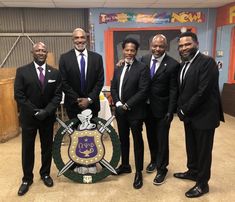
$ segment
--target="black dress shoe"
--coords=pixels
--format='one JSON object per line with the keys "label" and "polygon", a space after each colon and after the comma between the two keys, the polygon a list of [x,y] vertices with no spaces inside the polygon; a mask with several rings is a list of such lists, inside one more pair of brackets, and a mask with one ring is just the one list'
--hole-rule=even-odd
{"label": "black dress shoe", "polygon": [[18,191],[18,195],[21,196],[25,194],[26,192],[27,194],[27,190],[28,192],[30,185],[34,182],[32,181],[28,181],[30,182],[23,181]]}
{"label": "black dress shoe", "polygon": [[174,173],[174,177],[182,179],[186,179],[194,181],[196,181],[196,177],[197,179],[196,175],[191,173],[192,172],[187,171],[186,172],[180,173]]}
{"label": "black dress shoe", "polygon": [[157,167],[155,163],[149,163],[149,164],[146,168],[146,172],[149,173],[151,173],[155,171]]}
{"label": "black dress shoe", "polygon": [[42,179],[44,183],[47,187],[52,187],[53,185],[53,181],[51,177],[49,176],[43,176]]}
{"label": "black dress shoe", "polygon": [[196,185],[188,191],[185,193],[185,196],[189,198],[193,198],[202,196],[204,194],[209,192],[209,187],[207,183],[205,186]]}
{"label": "black dress shoe", "polygon": [[132,172],[131,167],[130,165],[121,165],[116,169],[117,175],[119,175],[125,173],[131,173]]}
{"label": "black dress shoe", "polygon": [[136,172],[134,180],[133,186],[135,189],[139,189],[143,186],[143,182],[142,173],[140,172]]}
{"label": "black dress shoe", "polygon": [[160,172],[162,173],[157,173],[156,177],[154,178],[153,183],[155,185],[160,185],[164,183],[166,178],[167,172]]}

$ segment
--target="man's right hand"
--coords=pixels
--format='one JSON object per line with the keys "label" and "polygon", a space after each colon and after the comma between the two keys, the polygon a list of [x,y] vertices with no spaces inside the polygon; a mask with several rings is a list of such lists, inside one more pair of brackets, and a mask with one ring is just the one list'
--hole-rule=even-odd
{"label": "man's right hand", "polygon": [[115,111],[117,115],[121,116],[125,115],[126,111],[127,110],[123,109],[123,105],[115,108],[117,109]]}
{"label": "man's right hand", "polygon": [[42,121],[47,118],[48,114],[48,112],[44,109],[36,109],[34,110],[35,112],[34,116],[39,120]]}

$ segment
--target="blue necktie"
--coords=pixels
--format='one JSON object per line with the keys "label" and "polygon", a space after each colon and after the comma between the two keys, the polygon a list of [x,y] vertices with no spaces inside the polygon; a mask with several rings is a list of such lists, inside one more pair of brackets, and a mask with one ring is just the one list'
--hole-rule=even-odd
{"label": "blue necktie", "polygon": [[155,73],[155,71],[157,60],[155,59],[151,60],[153,61],[152,65],[150,69],[150,73],[151,79],[152,79]]}
{"label": "blue necktie", "polygon": [[80,53],[81,58],[80,61],[80,69],[81,79],[80,77],[81,85],[81,91],[84,92],[85,88],[85,63],[84,54],[82,53]]}

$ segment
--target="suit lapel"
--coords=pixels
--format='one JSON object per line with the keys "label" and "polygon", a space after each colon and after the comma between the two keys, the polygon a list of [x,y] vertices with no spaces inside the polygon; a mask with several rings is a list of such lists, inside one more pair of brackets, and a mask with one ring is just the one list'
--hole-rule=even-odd
{"label": "suit lapel", "polygon": [[198,54],[193,61],[192,64],[191,63],[185,75],[184,81],[183,84],[184,85],[187,80],[188,76],[194,71],[195,67],[198,63],[198,60],[201,60],[199,59],[201,55],[201,53],[198,53]]}
{"label": "suit lapel", "polygon": [[76,55],[74,48],[73,50],[72,48],[71,53],[71,58],[70,56],[71,59],[73,70],[74,73],[78,75],[80,81],[80,73],[79,66]]}
{"label": "suit lapel", "polygon": [[[118,82],[118,90],[120,86],[121,75],[124,68],[124,66],[122,66],[117,68],[120,70],[117,72],[118,76],[117,74]],[[122,85],[123,87],[123,84]]]}
{"label": "suit lapel", "polygon": [[167,65],[167,61],[166,57],[167,57],[166,54],[162,61],[159,67],[153,77],[153,78],[158,77],[159,77],[159,75],[166,71]]}
{"label": "suit lapel", "polygon": [[125,74],[128,74],[126,76],[124,75],[125,76],[122,84],[122,89],[124,87],[130,76],[131,75],[133,75],[134,68],[136,61],[135,59],[131,66],[128,72],[125,72]]}
{"label": "suit lapel", "polygon": [[89,80],[91,73],[92,75],[93,70],[92,72],[92,66],[91,61],[92,63],[91,55],[90,51],[87,50],[87,54],[88,52],[87,57],[87,65],[86,80],[86,90],[89,85],[89,82],[90,78]]}

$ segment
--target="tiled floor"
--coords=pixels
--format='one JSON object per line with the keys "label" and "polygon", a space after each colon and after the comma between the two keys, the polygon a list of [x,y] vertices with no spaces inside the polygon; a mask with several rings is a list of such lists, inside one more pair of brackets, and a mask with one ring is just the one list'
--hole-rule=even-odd
{"label": "tiled floor", "polygon": [[[51,175],[54,180],[54,187],[48,189],[41,181],[38,173],[40,165],[40,148],[39,141],[37,138],[36,153],[36,158],[34,170],[34,182],[26,195],[21,197],[17,196],[17,192],[22,179],[21,160],[21,140],[20,136],[0,145],[0,160],[1,164],[0,171],[0,202],[16,202],[20,201],[29,202],[49,202],[98,201],[158,201],[175,202],[188,201],[227,202],[234,201],[235,195],[234,191],[235,183],[235,118],[230,116],[226,115],[226,123],[222,123],[216,131],[213,154],[212,171],[212,176],[210,182],[210,193],[198,199],[187,199],[183,194],[195,184],[190,181],[177,179],[172,176],[174,172],[186,170],[185,164],[186,160],[185,153],[184,134],[182,124],[176,116],[171,126],[170,139],[170,160],[168,176],[166,183],[160,186],[153,185],[152,181],[156,174],[148,174],[143,171],[144,185],[140,190],[133,189],[132,185],[134,176],[134,172],[123,176],[109,176],[99,183],[93,184],[79,184],[71,181],[63,176],[57,177],[58,170],[53,162]],[[148,146],[146,142],[145,147],[145,167],[149,162],[149,157]],[[133,148],[131,144],[131,162],[133,169]],[[144,137],[146,136],[144,131]]]}

